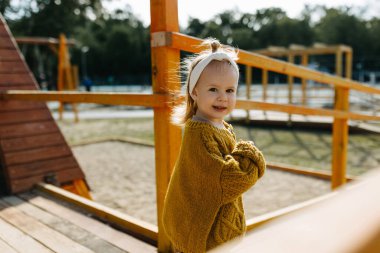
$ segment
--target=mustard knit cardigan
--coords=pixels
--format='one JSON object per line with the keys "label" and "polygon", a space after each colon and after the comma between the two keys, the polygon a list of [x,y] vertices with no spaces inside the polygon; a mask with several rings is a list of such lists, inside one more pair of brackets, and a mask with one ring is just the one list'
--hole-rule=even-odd
{"label": "mustard knit cardigan", "polygon": [[245,219],[241,195],[246,191],[265,173],[265,161],[261,152],[249,142],[241,141],[236,143],[235,136],[232,130],[232,126],[224,122],[226,129],[219,129],[207,123],[188,120],[186,124],[180,154],[175,166],[169,185],[165,200],[163,215],[163,222],[165,231],[176,250],[187,253],[195,253],[204,252],[217,246],[222,243],[244,234],[246,230]]}

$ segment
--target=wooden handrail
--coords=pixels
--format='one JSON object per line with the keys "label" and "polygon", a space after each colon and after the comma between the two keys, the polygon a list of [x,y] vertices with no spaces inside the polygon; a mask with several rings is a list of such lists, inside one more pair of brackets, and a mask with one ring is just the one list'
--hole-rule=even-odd
{"label": "wooden handrail", "polygon": [[[293,64],[274,59],[258,54],[243,50],[239,50],[238,58],[239,57],[238,63],[271,71],[300,78],[303,78],[321,83],[333,85],[339,87],[356,90],[367,93],[380,94],[380,90],[369,86],[363,85],[361,83],[348,79],[324,73]],[[199,46],[203,40],[190,36],[175,32],[168,33],[170,36],[170,47],[194,53],[197,53],[205,49]]]}
{"label": "wooden handrail", "polygon": [[114,105],[146,106],[149,107],[165,107],[168,103],[168,97],[164,95],[156,94],[140,94],[124,93],[102,92],[93,92],[89,93],[85,92],[78,92],[62,91],[58,92],[51,91],[47,92],[43,91],[12,90],[6,91],[0,91],[0,99],[15,100],[44,101],[54,101],[78,103],[92,103]]}
{"label": "wooden handrail", "polygon": [[[55,38],[36,37],[16,37],[15,39],[17,43],[21,44],[25,44],[44,45],[57,45],[59,44],[59,40]],[[69,40],[68,39],[66,44],[70,46],[74,46],[76,43],[76,41],[72,39]]]}
{"label": "wooden handrail", "polygon": [[[80,103],[93,103],[115,105],[146,106],[148,107],[157,108],[168,106],[176,102],[169,100],[173,97],[157,94],[136,94],[126,93],[96,92],[91,93],[83,92],[72,92],[68,91],[62,92],[53,91],[49,92],[41,91],[9,90],[0,92],[0,99],[13,100],[46,101],[54,101]],[[318,109],[300,106],[279,104],[274,103],[250,101],[251,100],[238,100],[236,106],[237,109],[243,109],[248,110],[257,109],[265,111],[274,111],[295,114],[333,117],[342,119],[359,120],[380,120],[380,116],[365,115],[361,114],[327,109]],[[179,100],[182,101],[185,97],[180,97]]]}

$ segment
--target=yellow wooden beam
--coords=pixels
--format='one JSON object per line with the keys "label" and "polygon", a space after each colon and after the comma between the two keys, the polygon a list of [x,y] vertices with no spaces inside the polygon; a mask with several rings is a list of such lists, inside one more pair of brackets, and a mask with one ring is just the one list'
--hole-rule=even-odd
{"label": "yellow wooden beam", "polygon": [[262,69],[262,100],[265,102],[267,100],[268,96],[267,97],[268,83],[268,71],[266,69]]}
{"label": "yellow wooden beam", "polygon": [[[245,76],[246,88],[246,99],[249,100],[250,100],[251,96],[251,92],[252,78],[252,68],[250,66],[246,66]],[[247,119],[246,117],[247,124],[250,120],[250,113],[248,109],[246,112],[247,114]]]}
{"label": "yellow wooden beam", "polygon": [[87,103],[93,103],[113,105],[127,105],[136,106],[159,107],[164,107],[168,106],[168,102],[169,96],[160,94],[136,94],[128,93],[96,92],[69,92],[71,91],[58,92],[48,91],[50,92],[43,91],[9,90],[7,91],[0,91],[0,99],[15,100],[40,101],[59,101],[64,102]]}
{"label": "yellow wooden beam", "polygon": [[335,117],[339,119],[362,120],[372,120],[376,121],[380,120],[380,116],[365,115],[338,110],[321,109],[292,105],[287,105],[272,103],[252,101],[242,100],[238,100],[236,104],[236,108],[240,109],[249,110],[253,109],[258,110],[271,111],[275,111],[287,113],[304,115],[319,116],[324,116]]}
{"label": "yellow wooden beam", "polygon": [[[332,155],[332,179],[331,184],[332,190],[346,183],[346,166],[348,143],[348,135],[349,137],[348,128],[348,120],[343,118],[339,118],[335,117],[333,124],[333,132]],[[349,108],[349,90],[342,88],[336,88],[335,103],[335,110],[339,110],[344,112],[348,112]]]}
{"label": "yellow wooden beam", "polygon": [[[307,79],[303,78],[302,79],[302,105],[304,105],[304,107],[307,103]],[[303,67],[307,67],[309,59],[308,54],[304,53],[303,55],[302,53],[301,63]]]}
{"label": "yellow wooden beam", "polygon": [[282,217],[301,210],[306,208],[310,208],[312,206],[325,200],[330,198],[336,194],[335,192],[332,192],[319,197],[289,206],[275,211],[264,214],[246,221],[247,227],[247,231],[249,231],[257,228],[269,222]]}
{"label": "yellow wooden beam", "polygon": [[[380,94],[380,89],[364,85],[358,82],[340,77],[317,71],[274,59],[268,57],[243,50],[239,50],[239,58],[238,63],[271,71],[300,78],[305,78],[309,80],[313,80],[317,82],[336,86],[337,87],[341,87],[348,88],[363,92],[375,94]],[[203,40],[193,37],[181,34],[182,33],[171,33],[171,47],[190,52],[200,52],[203,48],[198,46]]]}
{"label": "yellow wooden beam", "polygon": [[[180,91],[180,81],[178,75],[172,73],[179,70],[180,56],[180,50],[169,46],[170,41],[167,40],[168,36],[159,36],[164,32],[179,32],[177,0],[150,0],[151,20],[151,54],[152,78],[153,92],[156,94],[162,94],[167,95],[172,91]],[[158,252],[169,252],[171,248],[170,242],[163,230],[162,216],[164,201],[172,170],[175,164],[181,144],[181,129],[170,124],[171,110],[167,107],[163,108],[154,108],[154,115],[155,154],[156,166],[156,182],[157,202],[158,238]]]}

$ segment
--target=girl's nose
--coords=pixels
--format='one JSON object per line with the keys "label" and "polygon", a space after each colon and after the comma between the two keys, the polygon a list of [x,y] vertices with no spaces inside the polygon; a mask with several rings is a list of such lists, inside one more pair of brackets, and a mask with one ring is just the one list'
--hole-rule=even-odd
{"label": "girl's nose", "polygon": [[226,101],[227,99],[227,94],[224,92],[220,92],[218,98],[219,101]]}

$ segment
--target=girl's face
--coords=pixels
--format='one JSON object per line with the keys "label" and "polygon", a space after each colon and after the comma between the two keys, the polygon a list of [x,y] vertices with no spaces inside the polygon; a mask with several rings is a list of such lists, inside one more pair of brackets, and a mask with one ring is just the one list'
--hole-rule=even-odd
{"label": "girl's face", "polygon": [[196,103],[198,108],[196,114],[209,120],[216,123],[221,123],[226,115],[230,113],[234,109],[236,102],[236,96],[238,81],[238,75],[233,66],[231,66],[229,62],[212,61],[204,70],[201,75],[193,91],[192,96]]}

